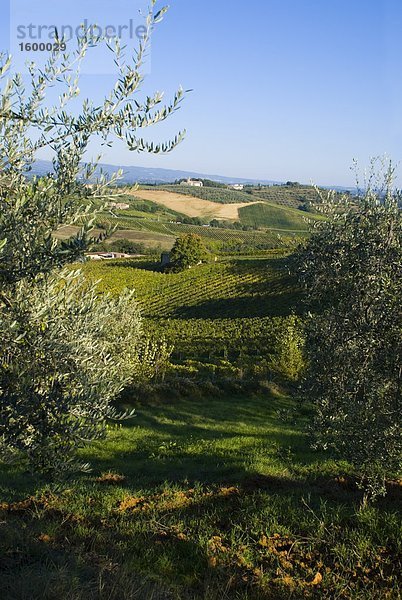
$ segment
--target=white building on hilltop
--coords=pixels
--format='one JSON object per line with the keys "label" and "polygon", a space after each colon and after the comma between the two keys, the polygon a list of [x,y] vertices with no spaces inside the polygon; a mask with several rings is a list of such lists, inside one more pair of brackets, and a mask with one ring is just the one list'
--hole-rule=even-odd
{"label": "white building on hilltop", "polygon": [[229,187],[232,189],[239,191],[242,191],[244,189],[244,185],[242,184],[231,184]]}
{"label": "white building on hilltop", "polygon": [[197,181],[190,179],[186,179],[188,180],[182,181],[180,185],[186,186],[197,187],[203,187],[203,182],[201,181]]}

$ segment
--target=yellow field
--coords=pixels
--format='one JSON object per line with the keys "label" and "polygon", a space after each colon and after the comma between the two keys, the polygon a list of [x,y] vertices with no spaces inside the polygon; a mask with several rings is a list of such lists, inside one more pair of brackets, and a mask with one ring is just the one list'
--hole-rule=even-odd
{"label": "yellow field", "polygon": [[215,219],[238,220],[239,218],[238,208],[243,208],[260,202],[224,204],[221,204],[185,195],[159,190],[145,190],[139,189],[130,194],[139,198],[155,202],[168,208],[190,217],[201,217],[210,219],[217,218]]}

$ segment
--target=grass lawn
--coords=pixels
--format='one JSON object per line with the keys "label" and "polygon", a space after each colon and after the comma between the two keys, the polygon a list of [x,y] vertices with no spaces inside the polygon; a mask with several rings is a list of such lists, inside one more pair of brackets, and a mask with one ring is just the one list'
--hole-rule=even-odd
{"label": "grass lawn", "polygon": [[398,488],[393,486],[387,499],[370,508],[359,509],[360,497],[342,467],[309,450],[303,429],[309,418],[308,409],[298,414],[294,402],[272,388],[265,397],[191,399],[152,406],[139,406],[136,419],[110,430],[108,440],[96,443],[80,455],[94,467],[91,473],[52,487],[6,466],[0,470],[0,596],[1,600],[38,599],[172,599],[183,600],[339,598],[375,599],[400,597],[401,520],[398,511]]}

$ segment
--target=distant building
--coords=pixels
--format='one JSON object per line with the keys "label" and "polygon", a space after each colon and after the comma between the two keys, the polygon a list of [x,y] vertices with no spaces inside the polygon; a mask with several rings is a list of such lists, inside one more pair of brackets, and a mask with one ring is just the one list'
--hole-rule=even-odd
{"label": "distant building", "polygon": [[133,255],[125,253],[102,251],[104,252],[90,252],[85,254],[85,257],[90,260],[107,260],[127,258],[139,256],[140,255]]}
{"label": "distant building", "polygon": [[233,184],[228,186],[230,187],[230,188],[238,191],[242,191],[244,189],[244,185],[242,184]]}
{"label": "distant building", "polygon": [[111,202],[107,204],[108,208],[114,208],[120,210],[126,210],[130,208],[130,205],[126,203],[121,203]]}
{"label": "distant building", "polygon": [[188,180],[182,181],[180,185],[186,186],[197,187],[203,187],[203,182],[201,181],[197,181],[190,179],[186,179]]}
{"label": "distant building", "polygon": [[161,266],[164,267],[169,265],[170,263],[170,252],[163,252],[161,255]]}

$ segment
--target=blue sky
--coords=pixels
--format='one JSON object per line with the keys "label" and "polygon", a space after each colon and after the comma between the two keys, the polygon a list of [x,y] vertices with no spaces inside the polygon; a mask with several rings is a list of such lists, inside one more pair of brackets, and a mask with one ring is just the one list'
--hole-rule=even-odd
{"label": "blue sky", "polygon": [[[165,156],[140,155],[126,151],[122,144],[117,144],[105,154],[104,161],[116,164],[185,169],[207,173],[267,179],[309,181],[330,185],[352,185],[355,179],[349,168],[356,157],[363,168],[371,157],[386,153],[397,162],[402,159],[402,2],[395,0],[331,0],[265,0],[220,2],[216,0],[170,0],[171,9],[154,34],[151,61],[144,91],[165,90],[168,98],[179,84],[194,89],[174,118],[152,130],[153,139],[163,139],[185,127],[188,132],[185,142],[172,154]],[[54,2],[60,15],[88,12],[88,18],[98,22],[115,22],[118,10],[129,12],[140,2],[71,0],[64,5]],[[84,76],[81,87],[83,94],[99,100],[112,78],[100,72]],[[0,0],[1,15],[0,38],[6,50],[9,37],[8,0]],[[23,0],[12,0],[12,13],[25,4]],[[38,0],[30,0],[32,10],[44,5]]]}

